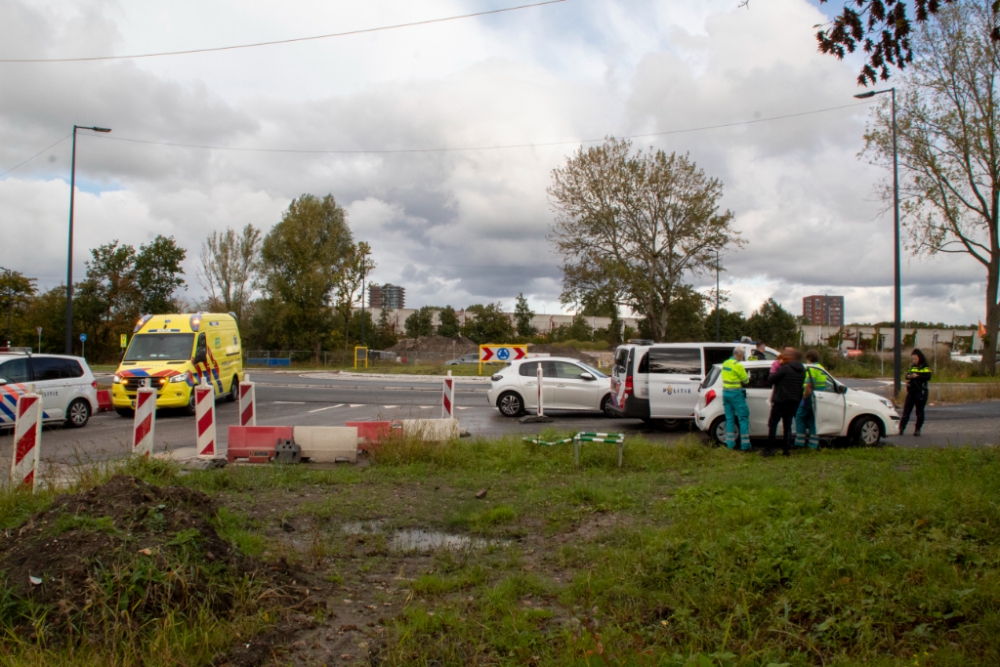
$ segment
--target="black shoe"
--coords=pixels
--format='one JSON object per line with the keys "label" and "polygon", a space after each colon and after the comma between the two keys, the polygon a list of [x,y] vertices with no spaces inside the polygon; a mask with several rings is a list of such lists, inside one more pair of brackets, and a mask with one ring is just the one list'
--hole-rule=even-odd
{"label": "black shoe", "polygon": [[918,427],[914,432],[914,436],[919,436],[921,435],[921,431]]}

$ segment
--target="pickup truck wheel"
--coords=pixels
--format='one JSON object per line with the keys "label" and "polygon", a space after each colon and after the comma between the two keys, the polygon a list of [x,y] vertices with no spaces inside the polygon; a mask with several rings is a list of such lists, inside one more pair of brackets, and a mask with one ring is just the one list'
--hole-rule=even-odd
{"label": "pickup truck wheel", "polygon": [[513,392],[507,392],[498,397],[497,406],[500,412],[505,416],[513,418],[521,415],[524,412],[523,401],[519,395]]}
{"label": "pickup truck wheel", "polygon": [[858,418],[851,424],[850,433],[850,440],[852,444],[871,447],[878,444],[883,436],[882,425],[880,421],[875,417],[866,415]]}

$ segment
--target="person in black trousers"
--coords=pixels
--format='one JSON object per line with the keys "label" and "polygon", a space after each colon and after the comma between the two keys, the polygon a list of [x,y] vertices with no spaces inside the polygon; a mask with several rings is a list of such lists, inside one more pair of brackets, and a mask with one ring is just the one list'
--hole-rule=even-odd
{"label": "person in black trousers", "polygon": [[907,393],[899,430],[900,436],[904,433],[912,411],[916,408],[916,422],[914,436],[921,436],[921,428],[924,422],[924,409],[928,400],[929,390],[928,384],[932,376],[932,372],[928,365],[925,355],[918,349],[914,349],[911,355],[911,367],[906,375],[907,385]]}
{"label": "person in black trousers", "polygon": [[768,383],[774,390],[772,397],[772,406],[768,423],[768,443],[763,456],[773,456],[776,443],[776,432],[779,420],[784,429],[783,456],[790,456],[790,451],[794,441],[793,426],[794,418],[802,400],[804,391],[805,372],[801,351],[787,346],[782,355],[784,362],[769,376]]}

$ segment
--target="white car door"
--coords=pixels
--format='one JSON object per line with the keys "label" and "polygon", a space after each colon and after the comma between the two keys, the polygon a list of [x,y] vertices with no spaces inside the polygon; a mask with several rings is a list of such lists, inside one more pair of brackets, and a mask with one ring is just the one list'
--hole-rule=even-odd
{"label": "white car door", "polygon": [[816,419],[817,433],[821,435],[839,435],[845,427],[846,403],[846,396],[837,392],[837,384],[827,372],[821,370],[826,376],[826,384],[824,389],[815,392]]}
{"label": "white car door", "polygon": [[[563,361],[555,361],[555,391],[553,408],[576,410],[598,410],[599,392],[602,388],[594,377],[588,370],[576,364]],[[585,380],[581,377],[585,372],[593,379]]]}
{"label": "white car door", "polygon": [[525,409],[536,410],[538,389],[537,376],[537,367],[541,364],[543,373],[543,409],[555,408],[556,374],[554,362],[550,361],[524,362],[519,367],[519,377]]}
{"label": "white car door", "polygon": [[36,357],[31,357],[32,381],[42,398],[42,406],[46,419],[61,419],[65,417],[66,408],[72,393],[72,380],[63,377],[63,360],[56,357]]}
{"label": "white car door", "polygon": [[768,384],[769,367],[748,369],[749,383],[747,389],[747,402],[750,414],[751,437],[766,437],[768,432],[768,422],[770,411],[769,401],[772,391]]}
{"label": "white car door", "polygon": [[698,387],[703,380],[702,351],[700,347],[653,346],[648,350],[646,360],[649,380],[650,416],[654,418],[692,418],[698,398]]}

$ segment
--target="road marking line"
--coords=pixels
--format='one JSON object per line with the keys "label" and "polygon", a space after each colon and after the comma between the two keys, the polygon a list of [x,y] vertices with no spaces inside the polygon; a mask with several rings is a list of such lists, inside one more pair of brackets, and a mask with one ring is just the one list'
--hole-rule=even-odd
{"label": "road marking line", "polygon": [[281,401],[273,401],[273,404],[290,405],[303,405],[306,403],[304,402],[303,402]]}
{"label": "road marking line", "polygon": [[352,408],[362,407],[362,406],[366,404],[350,404],[349,407]]}
{"label": "road marking line", "polygon": [[385,405],[384,408],[391,409],[397,408],[400,406],[396,405]]}
{"label": "road marking line", "polygon": [[469,408],[467,407],[460,407],[456,406],[456,409],[459,410],[466,410]]}
{"label": "road marking line", "polygon": [[314,413],[331,409],[342,407],[343,404],[338,404],[340,405],[335,405],[308,411],[310,413]]}

